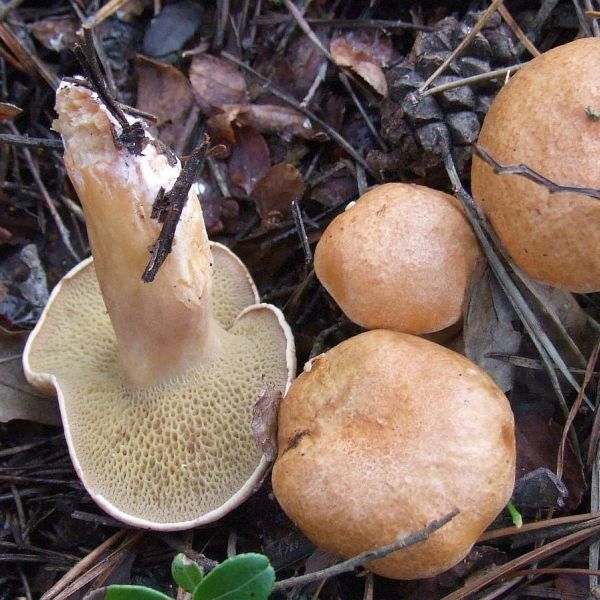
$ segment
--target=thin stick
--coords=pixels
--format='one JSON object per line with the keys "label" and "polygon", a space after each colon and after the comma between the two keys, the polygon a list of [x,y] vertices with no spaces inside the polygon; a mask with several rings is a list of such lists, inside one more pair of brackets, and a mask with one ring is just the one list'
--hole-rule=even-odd
{"label": "thin stick", "polygon": [[478,591],[497,580],[520,569],[524,566],[551,556],[557,552],[572,546],[592,536],[600,531],[600,524],[587,529],[574,533],[539,547],[517,558],[491,570],[479,576],[476,576],[471,579],[461,588],[443,598],[442,600],[461,600]]}
{"label": "thin stick", "polygon": [[306,266],[310,266],[313,258],[303,221],[298,202],[295,199],[292,203],[292,213],[297,232],[301,242],[304,254]]}
{"label": "thin stick", "polygon": [[580,391],[570,410],[567,420],[564,426],[558,453],[556,474],[559,479],[562,479],[564,463],[564,459],[566,447],[567,435],[581,406],[585,390],[592,376],[600,351],[600,338],[599,338],[590,357],[583,380]]}
{"label": "thin stick", "polygon": [[91,27],[95,27],[111,16],[132,0],[110,0],[106,4],[99,9],[88,21],[88,25]]}
{"label": "thin stick", "polygon": [[61,140],[44,138],[34,138],[27,136],[4,134],[0,134],[0,143],[5,143],[12,145],[24,147],[40,148],[63,149],[63,144]]}
{"label": "thin stick", "polygon": [[535,57],[541,54],[534,44],[529,39],[507,9],[505,5],[499,5],[498,11],[507,24],[515,34],[524,47]]}
{"label": "thin stick", "polygon": [[[351,29],[360,28],[358,29],[370,28],[391,30],[400,29],[404,29],[428,32],[433,32],[438,30],[434,27],[397,20],[371,19],[354,19],[334,18],[312,17],[304,17],[307,23],[318,25],[324,25],[336,28]],[[293,18],[286,15],[269,15],[252,19],[252,23],[256,25],[269,25],[289,22]]]}
{"label": "thin stick", "polygon": [[325,48],[310,26],[307,22],[303,15],[293,3],[291,0],[283,0],[286,7],[298,25],[307,36],[312,43],[333,63],[336,64],[332,56],[327,48]]}
{"label": "thin stick", "polygon": [[97,560],[104,552],[119,542],[126,535],[127,530],[123,529],[110,537],[75,565],[56,583],[46,592],[41,596],[40,600],[51,600]]}
{"label": "thin stick", "polygon": [[[78,262],[82,259],[71,245],[70,233],[63,221],[39,173],[38,169],[28,148],[23,146],[21,151],[27,163],[36,184],[53,219],[57,227],[63,243],[73,258]],[[15,136],[18,136],[18,131],[13,123],[6,124],[11,130]]]}
{"label": "thin stick", "polygon": [[342,83],[348,92],[368,128],[383,151],[388,153],[388,148],[370,119],[358,97],[354,91],[348,78],[345,73],[340,71],[339,73],[339,77]]}
{"label": "thin stick", "polygon": [[492,167],[496,174],[514,174],[519,175],[534,182],[542,185],[547,188],[550,193],[572,193],[584,195],[591,197],[595,199],[600,199],[600,189],[577,186],[571,186],[559,184],[547,178],[525,164],[511,165],[504,165],[495,160],[481,145],[477,144],[474,147],[476,154]]}
{"label": "thin stick", "polygon": [[273,591],[279,591],[300,585],[303,585],[326,578],[332,577],[349,572],[370,562],[384,557],[392,553],[416,544],[425,540],[433,533],[441,528],[453,519],[460,511],[456,508],[440,519],[433,521],[420,531],[408,535],[394,543],[375,550],[367,551],[333,566],[319,571],[304,575],[290,578],[275,583]]}
{"label": "thin stick", "polygon": [[418,95],[419,99],[451,89],[480,82],[485,81],[506,75],[518,70],[529,63],[527,62],[523,62],[507,67],[502,68],[454,81],[439,85],[428,89]]}
{"label": "thin stick", "polygon": [[489,7],[481,16],[476,24],[473,28],[452,53],[448,57],[420,87],[418,91],[421,93],[425,91],[429,86],[448,66],[452,61],[456,59],[471,42],[483,27],[491,16],[497,9],[502,4],[503,0],[493,0]]}

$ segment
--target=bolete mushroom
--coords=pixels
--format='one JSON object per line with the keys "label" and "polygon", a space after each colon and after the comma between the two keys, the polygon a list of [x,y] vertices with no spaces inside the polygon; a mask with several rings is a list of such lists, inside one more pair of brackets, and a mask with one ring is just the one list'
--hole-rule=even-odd
{"label": "bolete mushroom", "polygon": [[[478,143],[500,165],[525,165],[557,184],[599,189],[600,122],[596,116],[600,110],[600,38],[584,38],[555,48],[534,59],[516,73],[495,98],[484,121]],[[600,291],[600,200],[578,193],[553,192],[545,185],[516,174],[499,174],[482,158],[474,156],[472,170],[472,193],[489,218],[504,245],[519,266],[534,279],[576,292]]]}
{"label": "bolete mushroom", "polygon": [[290,519],[319,547],[346,557],[392,543],[458,508],[461,512],[448,524],[422,542],[367,565],[373,572],[390,578],[413,579],[433,576],[457,564],[509,500],[515,478],[515,441],[513,416],[507,398],[485,373],[465,357],[422,338],[391,331],[372,330],[350,338],[309,363],[290,388],[279,410],[279,454],[273,469],[273,492]]}
{"label": "bolete mushroom", "polygon": [[141,278],[162,225],[151,215],[160,188],[170,191],[182,168],[165,154],[146,132],[146,146],[138,156],[117,142],[122,129],[95,93],[79,85],[63,82],[57,94],[55,129],[62,134],[65,146],[65,164],[84,208],[93,256],[67,274],[53,292],[40,321],[29,338],[24,355],[24,368],[29,381],[40,389],[57,394],[70,453],[76,469],[90,495],[108,513],[128,524],[162,530],[177,530],[216,520],[242,502],[263,477],[267,464],[252,436],[251,411],[263,385],[269,382],[285,391],[295,373],[293,338],[281,312],[269,304],[259,304],[256,288],[245,266],[226,247],[208,241],[197,196],[190,192],[176,231],[173,247],[152,283],[144,283]]}
{"label": "bolete mushroom", "polygon": [[440,331],[460,321],[468,285],[476,263],[482,256],[475,236],[457,200],[445,193],[422,186],[399,183],[390,183],[372,188],[332,221],[322,235],[315,252],[315,271],[320,281],[351,320],[368,329],[382,328],[415,334],[424,334]]}

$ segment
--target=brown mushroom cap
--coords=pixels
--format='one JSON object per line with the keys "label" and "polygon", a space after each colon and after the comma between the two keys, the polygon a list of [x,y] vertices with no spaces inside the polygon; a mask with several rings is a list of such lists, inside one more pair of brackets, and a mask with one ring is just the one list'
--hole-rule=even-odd
{"label": "brown mushroom cap", "polygon": [[350,319],[368,329],[382,328],[417,334],[430,333],[444,329],[461,320],[466,291],[475,265],[481,255],[476,238],[456,199],[444,193],[422,186],[398,183],[390,183],[373,188],[332,221],[321,237],[315,252],[315,271],[320,281]]}
{"label": "brown mushroom cap", "polygon": [[458,563],[511,497],[515,473],[515,444],[513,416],[507,399],[484,372],[466,358],[443,347],[414,336],[376,329],[353,337],[313,360],[293,383],[279,410],[279,455],[273,470],[273,491],[287,514],[317,546],[347,557],[380,547],[418,530],[457,507],[461,513],[426,541],[367,565],[376,574],[399,579],[414,579],[436,575]]}
{"label": "brown mushroom cap", "polygon": [[[478,143],[497,161],[504,165],[525,164],[556,183],[600,189],[600,123],[586,114],[586,108],[600,109],[600,38],[584,38],[553,49],[534,59],[512,78],[495,99],[484,121]],[[600,200],[579,194],[567,193],[551,193],[542,185],[514,174],[496,174],[481,158],[473,157],[472,186],[473,195],[488,216],[502,241],[519,266],[532,277],[542,282],[577,292],[600,291]]]}

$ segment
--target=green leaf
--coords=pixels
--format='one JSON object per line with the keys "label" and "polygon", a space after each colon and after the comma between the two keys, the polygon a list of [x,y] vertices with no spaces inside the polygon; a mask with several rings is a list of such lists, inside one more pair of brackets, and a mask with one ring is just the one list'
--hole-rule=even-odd
{"label": "green leaf", "polygon": [[261,554],[247,553],[228,559],[219,565],[206,576],[194,591],[192,600],[266,600],[269,596],[275,582],[275,573],[267,557]]}
{"label": "green leaf", "polygon": [[183,554],[183,553],[179,553],[174,559],[172,563],[171,570],[172,576],[177,585],[189,593],[193,592],[203,579],[203,570],[197,563],[189,559]]}
{"label": "green leaf", "polygon": [[104,600],[174,600],[170,597],[160,592],[144,586],[126,585],[111,585],[106,588],[106,592],[104,596]]}

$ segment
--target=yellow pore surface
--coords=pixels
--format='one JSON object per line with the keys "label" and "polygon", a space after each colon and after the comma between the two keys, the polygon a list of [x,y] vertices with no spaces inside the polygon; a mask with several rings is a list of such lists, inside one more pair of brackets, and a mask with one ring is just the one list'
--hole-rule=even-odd
{"label": "yellow pore surface", "polygon": [[70,449],[84,483],[93,496],[100,496],[120,513],[155,523],[180,523],[192,520],[220,507],[240,490],[257,469],[262,457],[251,431],[252,408],[264,383],[270,382],[284,391],[288,378],[286,355],[290,354],[286,337],[274,310],[264,304],[253,307],[236,320],[239,311],[255,301],[255,292],[246,272],[246,280],[232,283],[231,273],[245,268],[228,250],[212,245],[215,274],[213,295],[218,328],[221,332],[220,350],[205,363],[163,383],[144,389],[131,386],[123,377],[111,323],[103,303],[92,263],[63,283],[30,350],[30,364],[33,372],[54,374],[64,399],[62,408],[65,428],[71,435]]}

